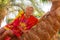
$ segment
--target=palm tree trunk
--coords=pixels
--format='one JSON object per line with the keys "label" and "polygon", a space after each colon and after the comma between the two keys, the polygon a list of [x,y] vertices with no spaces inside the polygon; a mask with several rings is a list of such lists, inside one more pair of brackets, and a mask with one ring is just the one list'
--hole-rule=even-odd
{"label": "palm tree trunk", "polygon": [[[36,40],[51,40],[53,36],[56,35],[56,34],[59,30],[60,29],[60,13],[58,9],[60,9],[58,5],[58,3],[60,4],[60,2],[55,2],[55,4],[57,4],[57,5],[55,5],[52,3],[53,4],[51,9],[51,11],[44,15],[44,16],[40,18],[38,24],[36,25],[36,27],[32,28],[30,31],[28,31],[28,33],[26,33],[25,35],[23,34],[24,37],[23,37],[24,40],[35,40],[36,39]],[[58,10],[56,11],[56,9]],[[59,8],[57,9],[57,8]],[[59,13],[58,12],[59,12]],[[28,37],[28,38],[27,38]]]}

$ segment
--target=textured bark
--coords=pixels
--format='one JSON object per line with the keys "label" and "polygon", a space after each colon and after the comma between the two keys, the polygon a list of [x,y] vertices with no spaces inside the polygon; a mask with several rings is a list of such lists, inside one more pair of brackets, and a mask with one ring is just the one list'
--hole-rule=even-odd
{"label": "textured bark", "polygon": [[50,12],[49,12],[39,19],[39,21],[37,25],[35,25],[37,26],[33,28],[29,31],[28,32],[28,33],[23,34],[23,40],[51,40],[54,35],[56,35],[56,34],[60,28],[60,1],[58,0],[59,1],[55,1],[53,0],[52,5]]}

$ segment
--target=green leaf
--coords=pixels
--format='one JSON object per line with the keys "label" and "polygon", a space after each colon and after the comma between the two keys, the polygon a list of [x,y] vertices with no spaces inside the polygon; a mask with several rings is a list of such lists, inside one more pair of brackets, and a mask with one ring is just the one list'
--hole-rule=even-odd
{"label": "green leaf", "polygon": [[13,20],[14,19],[9,19],[8,18],[7,23],[11,23]]}
{"label": "green leaf", "polygon": [[8,5],[6,4],[9,4],[10,0],[0,0],[0,9],[2,6],[2,8]]}

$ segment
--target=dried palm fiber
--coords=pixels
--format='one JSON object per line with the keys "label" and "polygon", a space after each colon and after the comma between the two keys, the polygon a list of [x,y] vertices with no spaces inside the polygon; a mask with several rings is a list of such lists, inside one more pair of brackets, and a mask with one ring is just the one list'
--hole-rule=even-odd
{"label": "dried palm fiber", "polygon": [[56,34],[60,28],[60,1],[56,1],[52,2],[52,5],[51,10],[42,17],[40,18],[38,24],[37,23],[36,27],[33,28],[26,33],[23,34],[22,39],[25,40],[51,40],[54,35],[56,35]]}

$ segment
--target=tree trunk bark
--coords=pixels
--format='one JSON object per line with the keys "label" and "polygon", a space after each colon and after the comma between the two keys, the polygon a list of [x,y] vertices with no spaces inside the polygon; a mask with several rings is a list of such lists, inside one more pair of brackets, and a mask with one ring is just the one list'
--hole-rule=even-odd
{"label": "tree trunk bark", "polygon": [[49,12],[39,19],[39,21],[37,25],[35,25],[37,26],[33,28],[29,31],[28,32],[28,33],[23,34],[23,39],[26,40],[51,40],[54,35],[56,35],[56,34],[60,28],[60,1],[54,1],[53,3],[52,1],[52,6],[50,12]]}

